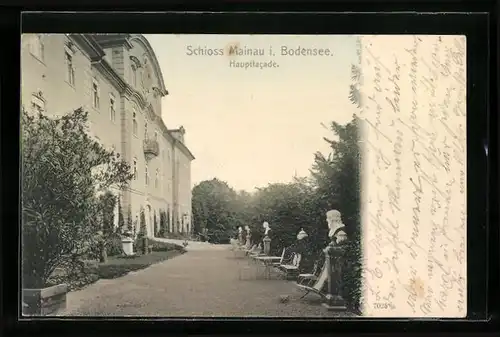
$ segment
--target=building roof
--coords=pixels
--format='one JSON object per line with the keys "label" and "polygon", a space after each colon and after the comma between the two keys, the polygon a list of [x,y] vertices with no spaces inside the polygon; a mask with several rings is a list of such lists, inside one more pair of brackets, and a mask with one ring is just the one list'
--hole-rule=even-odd
{"label": "building roof", "polygon": [[[129,85],[104,58],[105,54],[104,49],[114,46],[123,45],[130,50],[133,46],[131,42],[135,42],[141,45],[147,53],[149,58],[152,62],[152,66],[157,77],[160,88],[158,88],[162,96],[169,95],[165,87],[162,71],[153,49],[147,39],[141,34],[71,34],[72,38],[81,44],[89,55],[92,61],[101,65],[102,70],[108,73],[118,84],[118,86],[131,89]],[[191,160],[195,160],[194,156],[184,143],[172,135],[173,132],[185,132],[184,128],[174,129],[168,129],[165,124],[162,118],[157,118],[161,128],[169,139]],[[144,102],[144,97],[134,90],[127,90],[136,95],[140,95]]]}

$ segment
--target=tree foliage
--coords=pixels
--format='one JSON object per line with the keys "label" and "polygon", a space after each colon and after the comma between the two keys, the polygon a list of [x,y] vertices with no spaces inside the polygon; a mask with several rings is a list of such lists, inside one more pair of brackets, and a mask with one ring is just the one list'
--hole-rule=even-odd
{"label": "tree foliage", "polygon": [[126,228],[125,227],[125,221],[123,213],[123,211],[120,199],[118,199],[118,220],[118,229],[121,234]]}
{"label": "tree foliage", "polygon": [[87,134],[87,113],[79,109],[59,118],[49,118],[41,114],[33,115],[23,110],[21,124],[22,188],[22,266],[24,287],[43,287],[56,267],[66,264],[76,263],[80,259],[91,254],[99,239],[99,232],[103,226],[101,213],[108,205],[100,201],[96,194],[107,191],[112,187],[121,188],[129,182],[132,176],[129,165],[120,159],[119,155],[107,150]]}
{"label": "tree foliage", "polygon": [[153,235],[152,235],[153,237],[157,236],[159,228],[158,227],[158,223],[156,213],[156,209],[153,213]]}
{"label": "tree foliage", "polygon": [[204,181],[193,187],[193,218],[196,232],[201,233],[206,229],[210,233],[224,232],[228,235],[236,234],[236,227],[248,225],[252,230],[251,242],[257,243],[262,240],[264,231],[262,225],[265,220],[271,225],[272,235],[271,250],[272,254],[280,254],[284,247],[300,248],[296,236],[302,228],[308,235],[308,255],[312,257],[310,264],[323,258],[322,249],[328,244],[326,214],[327,210],[336,209],[340,211],[350,238],[346,251],[347,270],[345,280],[345,296],[353,309],[357,309],[359,301],[360,281],[360,207],[358,130],[359,122],[355,115],[351,122],[344,125],[334,122],[330,123],[331,137],[325,139],[331,149],[328,154],[315,153],[309,177],[296,177],[291,183],[274,183],[258,189],[253,193],[243,192],[236,192],[226,183],[218,179]]}
{"label": "tree foliage", "polygon": [[147,236],[147,230],[146,225],[145,212],[143,208],[141,206],[140,213],[140,220],[139,226],[140,224],[138,236],[140,237],[144,237]]}
{"label": "tree foliage", "polygon": [[237,218],[237,194],[226,182],[216,179],[212,179],[200,183],[193,188],[193,196],[192,200],[194,232],[200,234],[204,235],[204,229],[206,229],[209,237],[213,238],[209,241],[218,242],[221,240],[226,241],[233,234],[234,226],[238,225],[241,219]]}
{"label": "tree foliage", "polygon": [[132,218],[132,211],[130,203],[128,206],[127,215],[127,231],[132,232],[134,235],[135,236],[136,227]]}
{"label": "tree foliage", "polygon": [[103,236],[108,237],[114,233],[114,211],[116,204],[116,198],[111,192],[107,191],[105,193],[99,196],[99,200],[102,204],[102,211],[101,209],[102,217],[102,226]]}

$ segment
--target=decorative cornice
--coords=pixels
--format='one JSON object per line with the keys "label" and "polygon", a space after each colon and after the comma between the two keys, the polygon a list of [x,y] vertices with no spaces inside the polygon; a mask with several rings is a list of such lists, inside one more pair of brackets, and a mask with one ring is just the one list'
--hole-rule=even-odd
{"label": "decorative cornice", "polygon": [[183,143],[176,138],[174,138],[173,142],[174,146],[176,146],[188,157],[191,161],[195,159],[194,155],[191,152],[184,143]]}
{"label": "decorative cornice", "polygon": [[127,49],[131,49],[133,47],[130,42],[129,40],[130,34],[92,34],[92,35],[95,39],[101,46],[105,48],[124,45]]}
{"label": "decorative cornice", "polygon": [[40,90],[33,92],[32,95],[41,100],[44,102],[46,102],[46,100],[44,96],[42,91]]}
{"label": "decorative cornice", "polygon": [[[68,36],[81,46],[84,51],[88,54],[94,66],[112,83],[119,89],[120,94],[124,94],[135,99],[139,104],[142,109],[146,109],[148,115],[160,128],[165,138],[180,149],[191,160],[195,160],[194,156],[186,146],[171,134],[172,130],[168,130],[162,118],[154,113],[152,105],[146,101],[145,97],[139,92],[130,86],[111,66],[104,58],[105,53],[102,47],[116,45],[122,41],[129,49],[133,47],[129,40],[128,34],[108,34],[104,35],[86,34],[69,34]],[[155,55],[148,41],[141,35],[134,35],[130,40],[137,40],[141,42],[148,52],[153,63],[153,67],[160,83],[160,87],[153,87],[154,92],[162,96],[168,95],[168,91],[165,88],[162,73]],[[97,43],[96,36],[99,41]]]}
{"label": "decorative cornice", "polygon": [[104,76],[119,89],[120,93],[122,93],[126,91],[129,86],[125,81],[109,64],[104,58],[102,58],[98,60],[91,63],[102,73],[103,77]]}
{"label": "decorative cornice", "polygon": [[76,43],[85,51],[92,61],[98,60],[104,57],[105,53],[101,46],[98,44],[91,34],[68,34],[68,37],[72,39]]}
{"label": "decorative cornice", "polygon": [[158,117],[155,113],[153,108],[151,104],[148,104],[146,108],[146,113],[148,118],[152,121],[157,122]]}
{"label": "decorative cornice", "polygon": [[71,39],[70,39],[65,42],[65,46],[68,48],[71,53],[75,53],[77,48],[73,40]]}
{"label": "decorative cornice", "polygon": [[[163,96],[163,93],[160,91],[162,90],[157,87],[152,87],[152,89],[154,93],[155,97],[159,97]],[[167,94],[168,96],[168,92],[167,90]]]}
{"label": "decorative cornice", "polygon": [[164,96],[168,95],[168,91],[166,90],[163,77],[162,72],[160,67],[155,53],[151,46],[145,37],[141,34],[131,34],[130,37],[130,42],[135,41],[142,44],[148,55],[152,63],[156,76],[158,79],[160,87],[159,88],[161,95]]}
{"label": "decorative cornice", "polygon": [[130,59],[136,67],[137,68],[141,68],[142,66],[141,62],[140,61],[137,57],[133,56],[130,56]]}
{"label": "decorative cornice", "polygon": [[142,110],[143,109],[146,107],[146,101],[143,95],[139,92],[134,89],[129,85],[127,83],[127,86],[124,91],[125,94],[129,97],[133,97],[139,104]]}

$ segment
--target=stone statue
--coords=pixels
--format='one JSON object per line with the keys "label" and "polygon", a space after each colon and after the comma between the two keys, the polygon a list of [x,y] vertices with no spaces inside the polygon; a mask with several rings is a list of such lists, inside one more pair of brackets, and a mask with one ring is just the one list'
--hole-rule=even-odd
{"label": "stone statue", "polygon": [[347,240],[347,234],[345,230],[345,225],[342,223],[341,214],[338,210],[329,210],[326,214],[327,221],[329,229],[329,233],[328,235],[333,245],[337,245],[343,243]]}
{"label": "stone statue", "polygon": [[297,236],[297,240],[301,240],[309,236],[308,235],[301,227],[301,229]]}
{"label": "stone statue", "polygon": [[249,226],[247,226],[249,225],[245,226],[245,229],[247,233],[246,234],[246,245],[245,245],[249,250],[251,247],[251,230]]}
{"label": "stone statue", "polygon": [[328,272],[327,274],[328,280],[324,306],[331,310],[343,311],[347,310],[346,303],[343,297],[343,278],[345,260],[343,243],[347,242],[347,235],[345,225],[342,223],[341,214],[338,210],[331,210],[326,213],[326,215],[329,231],[328,235],[331,241],[323,251],[325,254],[325,267]]}
{"label": "stone statue", "polygon": [[262,241],[264,245],[264,253],[265,255],[269,255],[270,254],[271,246],[271,242],[270,233],[271,229],[268,222],[264,222],[263,225],[264,230],[265,230],[263,239],[262,240]]}
{"label": "stone statue", "polygon": [[264,235],[265,237],[269,237],[270,235],[271,228],[270,227],[268,223],[269,222],[264,222],[263,225],[264,231],[265,229]]}
{"label": "stone statue", "polygon": [[240,245],[243,245],[244,244],[243,237],[243,229],[240,225],[240,227],[238,227],[238,241]]}

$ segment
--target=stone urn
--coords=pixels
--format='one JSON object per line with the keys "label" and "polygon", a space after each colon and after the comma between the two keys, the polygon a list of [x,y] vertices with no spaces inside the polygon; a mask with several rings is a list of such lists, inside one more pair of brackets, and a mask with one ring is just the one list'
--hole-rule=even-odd
{"label": "stone urn", "polygon": [[57,312],[66,308],[66,298],[68,290],[67,284],[60,284],[57,285],[39,289],[23,289],[22,294],[22,307],[23,316],[44,316],[55,315]]}

